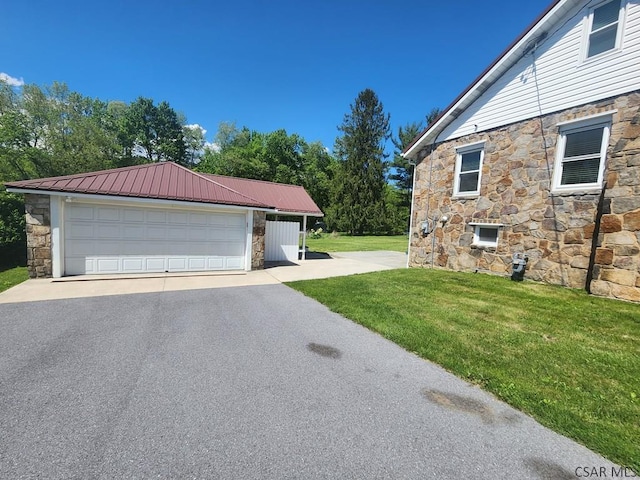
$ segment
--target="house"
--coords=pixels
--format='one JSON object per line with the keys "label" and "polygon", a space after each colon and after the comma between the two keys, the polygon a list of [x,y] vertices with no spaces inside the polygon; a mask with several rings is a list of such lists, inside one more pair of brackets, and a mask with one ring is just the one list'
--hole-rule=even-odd
{"label": "house", "polygon": [[[67,176],[11,182],[6,184],[8,191],[25,194],[28,269],[31,277],[59,277],[67,275],[189,271],[246,270],[263,268],[265,260],[265,238],[270,226],[276,229],[281,222],[267,222],[267,215],[281,215],[302,217],[304,227],[308,217],[322,217],[322,213],[303,187],[244,179],[197,173],[171,162],[163,162]],[[300,227],[297,222],[288,222],[286,245],[292,244],[297,261]]]}
{"label": "house", "polygon": [[637,0],[556,0],[465,90],[402,153],[415,164],[409,255],[409,266],[430,266],[455,270],[511,273],[514,253],[527,256],[526,278],[588,290],[596,294],[640,302],[640,4]]}

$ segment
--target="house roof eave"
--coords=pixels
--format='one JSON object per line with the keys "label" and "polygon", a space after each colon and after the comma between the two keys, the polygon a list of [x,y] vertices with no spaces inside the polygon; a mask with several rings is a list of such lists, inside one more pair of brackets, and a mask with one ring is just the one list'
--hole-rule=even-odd
{"label": "house roof eave", "polygon": [[577,2],[577,0],[554,0],[486,69],[442,111],[438,117],[417,136],[402,152],[402,156],[408,159],[415,159],[419,151],[423,148],[434,143],[441,132],[449,125],[469,106],[475,101],[489,88],[512,66],[537,43],[547,36],[546,28],[559,16],[563,14]]}

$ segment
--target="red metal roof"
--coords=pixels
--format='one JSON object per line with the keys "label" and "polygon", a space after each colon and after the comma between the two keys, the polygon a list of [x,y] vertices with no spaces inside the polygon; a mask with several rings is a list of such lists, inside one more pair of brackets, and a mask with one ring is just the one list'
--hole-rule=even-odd
{"label": "red metal roof", "polygon": [[242,192],[250,195],[257,200],[263,203],[276,206],[274,207],[281,212],[303,213],[315,216],[323,216],[322,212],[302,186],[262,181],[217,175],[207,174],[202,174],[207,178],[211,179],[217,183],[224,185],[236,191]]}
{"label": "red metal roof", "polygon": [[10,182],[4,184],[9,188],[19,190],[37,190],[55,192],[163,199],[215,204],[243,206],[272,209],[287,212],[304,213],[317,216],[323,215],[303,187],[229,177],[201,174],[171,162],[160,162],[129,167],[65,176]]}

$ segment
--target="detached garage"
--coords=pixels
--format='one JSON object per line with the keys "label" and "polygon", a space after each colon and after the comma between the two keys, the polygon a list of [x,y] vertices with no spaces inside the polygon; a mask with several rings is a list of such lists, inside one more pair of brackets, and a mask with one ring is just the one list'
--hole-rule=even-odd
{"label": "detached garage", "polygon": [[320,217],[322,213],[302,187],[289,185],[197,173],[171,162],[158,163],[68,176],[6,183],[9,191],[25,194],[27,233],[27,260],[31,277],[57,277],[69,275],[240,270],[260,269],[264,266],[266,214],[302,216]]}

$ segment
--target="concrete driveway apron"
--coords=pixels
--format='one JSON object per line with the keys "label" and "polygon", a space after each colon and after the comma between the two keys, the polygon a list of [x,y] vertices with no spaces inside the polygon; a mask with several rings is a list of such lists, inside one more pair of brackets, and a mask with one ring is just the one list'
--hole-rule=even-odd
{"label": "concrete driveway apron", "polygon": [[611,468],[611,464],[585,448],[545,428],[487,394],[281,284],[268,285],[2,304],[0,311],[0,478],[210,478],[233,479],[335,478],[373,479],[575,479],[577,467]]}

